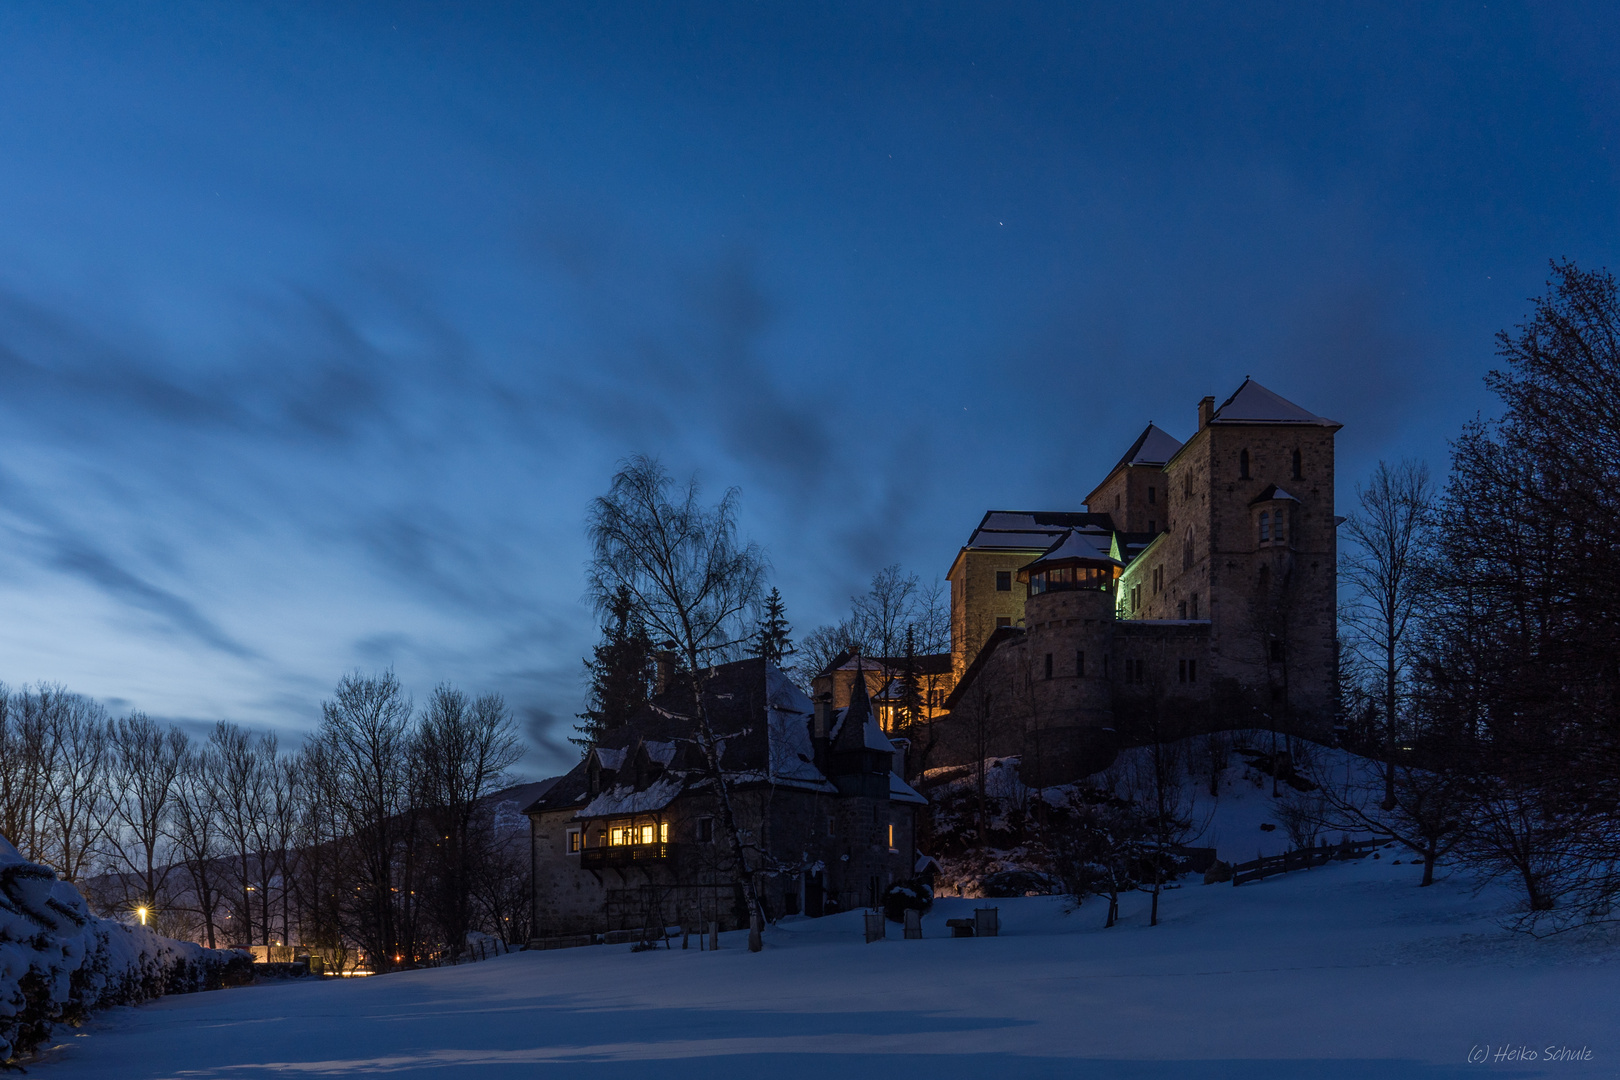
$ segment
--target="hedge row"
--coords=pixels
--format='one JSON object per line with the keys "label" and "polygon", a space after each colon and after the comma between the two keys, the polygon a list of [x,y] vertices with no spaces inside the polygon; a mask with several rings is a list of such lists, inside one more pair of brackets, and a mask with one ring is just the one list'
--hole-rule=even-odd
{"label": "hedge row", "polygon": [[251,959],[243,953],[211,949],[162,937],[145,927],[129,926],[92,915],[78,890],[48,867],[25,861],[5,838],[0,836],[0,1066],[47,1040],[56,1024],[78,1025],[93,1009],[136,1003],[166,994],[204,990],[251,978]]}

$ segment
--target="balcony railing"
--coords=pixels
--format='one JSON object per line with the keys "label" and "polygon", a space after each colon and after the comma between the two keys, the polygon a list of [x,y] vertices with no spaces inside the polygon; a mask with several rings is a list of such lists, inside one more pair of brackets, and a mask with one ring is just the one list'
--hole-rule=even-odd
{"label": "balcony railing", "polygon": [[675,855],[676,845],[669,843],[640,844],[588,847],[580,852],[582,869],[615,868],[670,859]]}

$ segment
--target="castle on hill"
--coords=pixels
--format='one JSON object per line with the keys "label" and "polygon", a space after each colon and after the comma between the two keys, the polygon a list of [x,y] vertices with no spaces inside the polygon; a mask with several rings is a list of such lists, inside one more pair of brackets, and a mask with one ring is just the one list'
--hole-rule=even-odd
{"label": "castle on hill", "polygon": [[[1105,766],[1118,746],[1172,733],[1246,726],[1322,734],[1331,729],[1336,668],[1336,528],[1334,501],[1334,435],[1342,425],[1308,411],[1248,378],[1222,405],[1209,396],[1199,402],[1196,430],[1184,443],[1151,423],[1089,494],[1082,511],[987,511],[950,567],[951,625],[948,690],[912,739],[910,770],[963,763],[989,756],[1022,755],[1026,778],[1059,783]],[[876,698],[896,676],[895,664],[842,657],[815,682],[843,706],[855,667]],[[943,669],[945,657],[915,659]]]}

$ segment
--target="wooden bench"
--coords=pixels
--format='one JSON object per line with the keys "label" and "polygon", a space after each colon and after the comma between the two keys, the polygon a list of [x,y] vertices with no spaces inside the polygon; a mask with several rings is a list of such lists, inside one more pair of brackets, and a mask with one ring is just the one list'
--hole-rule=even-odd
{"label": "wooden bench", "polygon": [[971,918],[948,919],[945,924],[951,929],[952,937],[993,937],[999,935],[999,908],[976,908]]}

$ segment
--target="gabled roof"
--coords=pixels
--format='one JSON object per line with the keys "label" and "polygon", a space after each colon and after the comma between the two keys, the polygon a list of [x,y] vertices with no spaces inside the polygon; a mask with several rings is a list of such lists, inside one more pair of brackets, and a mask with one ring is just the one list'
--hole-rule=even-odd
{"label": "gabled roof", "polygon": [[1295,424],[1319,426],[1340,427],[1340,423],[1317,415],[1283,398],[1247,376],[1245,381],[1213,414],[1210,424]]}
{"label": "gabled roof", "polygon": [[1115,470],[1123,466],[1164,466],[1182,446],[1182,442],[1151,422],[1115,466]]}

